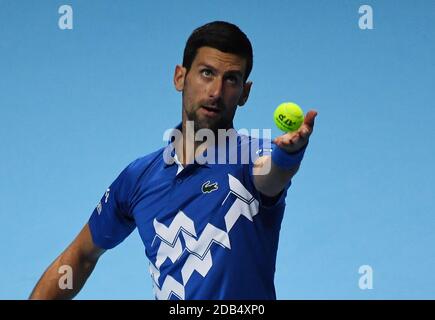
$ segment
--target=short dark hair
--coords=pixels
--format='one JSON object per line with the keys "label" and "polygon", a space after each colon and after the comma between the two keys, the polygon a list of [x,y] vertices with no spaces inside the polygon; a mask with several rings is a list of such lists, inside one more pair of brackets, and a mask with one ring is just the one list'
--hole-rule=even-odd
{"label": "short dark hair", "polygon": [[246,70],[244,82],[246,81],[252,69],[253,63],[253,52],[251,44],[245,33],[240,30],[236,25],[223,21],[215,21],[206,24],[194,30],[188,39],[184,50],[183,61],[183,66],[189,71],[197,53],[198,49],[205,46],[214,48],[222,52],[234,54],[246,59]]}

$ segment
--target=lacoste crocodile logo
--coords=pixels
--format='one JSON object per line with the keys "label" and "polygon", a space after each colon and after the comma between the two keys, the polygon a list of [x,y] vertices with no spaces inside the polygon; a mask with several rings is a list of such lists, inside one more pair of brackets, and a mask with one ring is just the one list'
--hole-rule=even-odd
{"label": "lacoste crocodile logo", "polygon": [[207,181],[202,185],[202,193],[210,193],[218,189],[218,184],[219,183],[215,182],[211,184],[210,185],[210,181],[211,180]]}

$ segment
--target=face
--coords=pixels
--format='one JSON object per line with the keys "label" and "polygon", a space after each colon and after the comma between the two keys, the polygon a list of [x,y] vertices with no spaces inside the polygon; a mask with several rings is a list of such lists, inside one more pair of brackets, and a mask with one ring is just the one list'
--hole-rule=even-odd
{"label": "face", "polygon": [[237,106],[243,106],[247,101],[252,83],[250,82],[245,83],[244,80],[246,65],[246,60],[236,55],[222,52],[216,49],[208,47],[200,47],[188,73],[185,67],[177,65],[174,77],[174,83],[177,90],[182,91],[183,103],[183,125],[187,119],[194,122],[195,131],[203,128],[207,128],[216,132],[219,129],[227,129],[233,127],[233,120]]}

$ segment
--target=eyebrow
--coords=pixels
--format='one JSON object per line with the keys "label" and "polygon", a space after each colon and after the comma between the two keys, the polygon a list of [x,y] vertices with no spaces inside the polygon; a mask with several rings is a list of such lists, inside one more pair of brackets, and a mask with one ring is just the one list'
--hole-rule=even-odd
{"label": "eyebrow", "polygon": [[[228,74],[240,76],[240,78],[243,78],[243,75],[241,71],[239,70],[228,70],[230,71],[226,71],[225,74],[228,75]],[[216,70],[216,68],[208,64],[204,63],[198,63],[199,67],[205,67],[210,69],[215,72]]]}

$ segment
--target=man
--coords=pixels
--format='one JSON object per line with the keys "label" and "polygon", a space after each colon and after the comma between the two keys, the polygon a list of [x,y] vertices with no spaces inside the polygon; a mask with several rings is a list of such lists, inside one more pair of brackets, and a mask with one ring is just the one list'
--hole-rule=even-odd
{"label": "man", "polygon": [[[276,256],[280,227],[284,212],[286,192],[298,168],[314,126],[315,111],[308,111],[303,124],[297,132],[284,134],[274,140],[273,149],[263,148],[265,141],[237,134],[235,148],[228,148],[222,141],[206,143],[194,140],[193,135],[206,129],[215,134],[221,129],[232,129],[237,106],[243,106],[248,99],[252,83],[247,80],[252,67],[253,56],[250,41],[238,27],[226,22],[216,21],[196,29],[189,38],[184,51],[183,64],[175,66],[174,87],[182,93],[182,123],[177,128],[182,135],[170,140],[168,146],[130,163],[107,190],[88,222],[68,248],[50,265],[32,292],[30,299],[59,299],[72,298],[79,292],[103,253],[121,242],[137,227],[148,256],[156,299],[275,299],[274,276]],[[259,142],[256,155],[246,163],[228,163],[228,158],[242,150],[244,146],[251,146]],[[73,289],[59,289],[59,268],[64,265],[71,266],[74,275]],[[201,157],[214,152],[224,154],[224,163],[212,161],[214,157],[207,157],[208,161],[198,161]]]}

